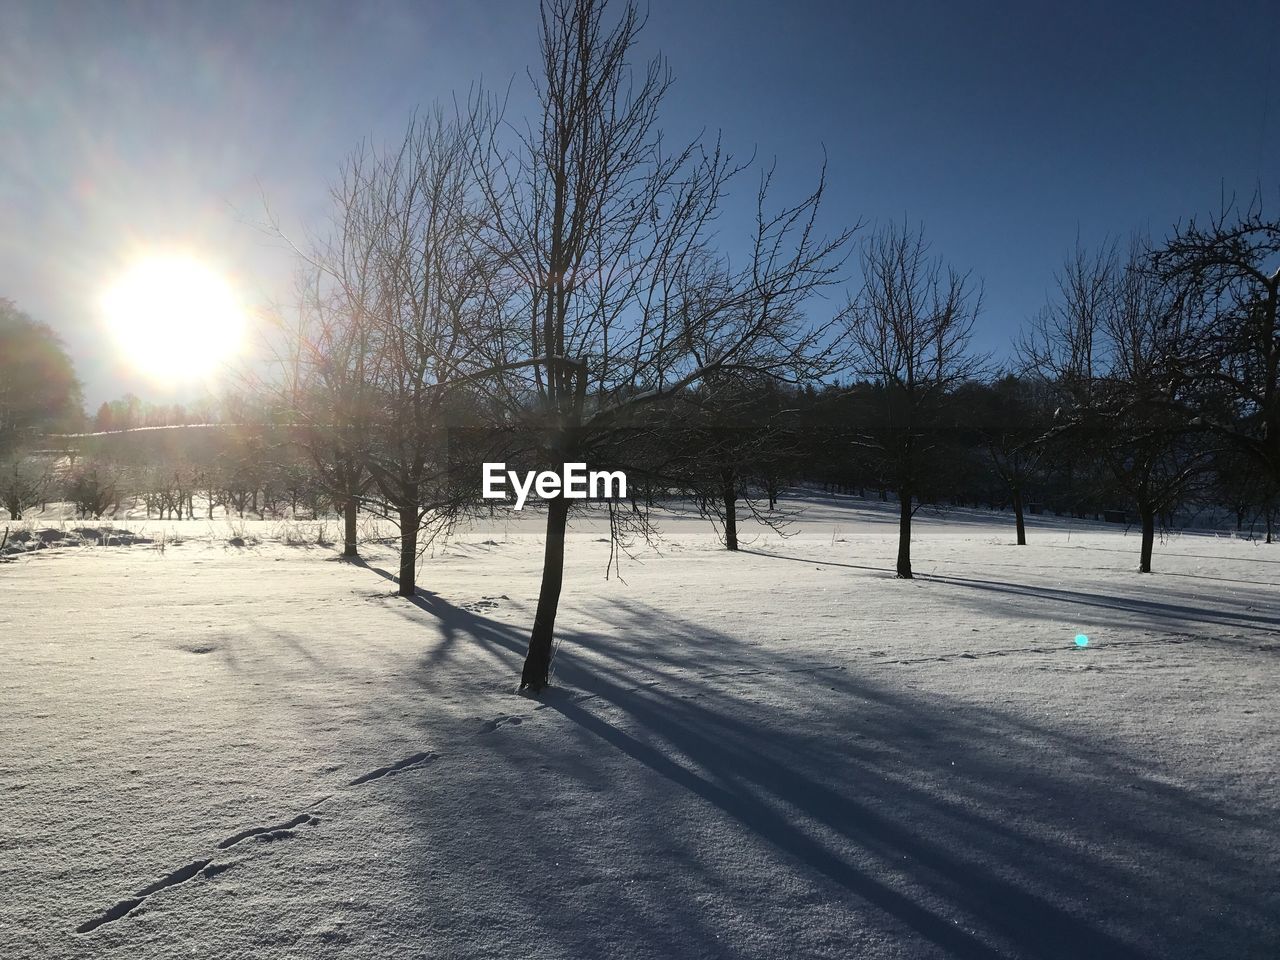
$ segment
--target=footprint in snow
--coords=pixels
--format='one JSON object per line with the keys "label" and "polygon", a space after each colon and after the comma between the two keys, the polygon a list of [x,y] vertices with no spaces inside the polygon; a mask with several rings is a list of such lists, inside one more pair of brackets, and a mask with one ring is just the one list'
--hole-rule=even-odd
{"label": "footprint in snow", "polygon": [[216,644],[196,644],[187,644],[181,645],[177,648],[184,652],[197,655],[202,655],[215,652],[218,648]]}
{"label": "footprint in snow", "polygon": [[518,725],[523,722],[523,718],[516,716],[501,715],[493,719],[484,722],[481,728],[483,733],[490,733],[495,731],[500,727],[507,724]]}

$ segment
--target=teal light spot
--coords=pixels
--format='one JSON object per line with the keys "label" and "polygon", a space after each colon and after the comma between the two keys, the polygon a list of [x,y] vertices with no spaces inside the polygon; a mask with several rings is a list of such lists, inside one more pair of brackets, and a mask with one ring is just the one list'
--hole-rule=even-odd
{"label": "teal light spot", "polygon": [[1088,636],[1084,634],[1077,634],[1075,637],[1075,644],[1079,647],[1086,647],[1089,642]]}

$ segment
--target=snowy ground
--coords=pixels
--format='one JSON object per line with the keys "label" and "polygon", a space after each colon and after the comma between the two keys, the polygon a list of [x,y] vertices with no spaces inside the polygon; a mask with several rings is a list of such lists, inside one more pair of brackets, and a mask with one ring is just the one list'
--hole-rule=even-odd
{"label": "snowy ground", "polygon": [[580,524],[570,551],[555,688],[539,702],[513,694],[538,585],[537,517],[463,535],[424,562],[418,600],[394,597],[390,547],[370,547],[365,566],[334,561],[330,550],[269,541],[237,549],[194,523],[180,542],[38,550],[0,568],[0,957],[426,958],[430,957],[1273,958],[1280,955],[1280,689],[1280,547],[1189,535],[1156,546],[1156,575],[1136,574],[1137,539],[1114,528],[1037,521],[1020,549],[1006,521],[960,511],[919,525],[915,582],[894,580],[892,518],[876,504],[814,502],[789,541],[755,531],[745,552],[731,556],[692,520],[671,521],[662,554],[623,564],[625,583],[602,578],[608,550],[599,521]]}

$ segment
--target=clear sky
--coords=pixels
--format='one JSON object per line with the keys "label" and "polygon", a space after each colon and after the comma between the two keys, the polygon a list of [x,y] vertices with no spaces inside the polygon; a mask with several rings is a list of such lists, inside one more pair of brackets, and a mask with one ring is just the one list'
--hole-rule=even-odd
{"label": "clear sky", "polygon": [[[1162,236],[1179,218],[1216,209],[1223,192],[1280,199],[1280,2],[873,3],[651,0],[642,53],[664,52],[677,78],[665,119],[673,136],[720,132],[730,149],[777,162],[782,193],[793,197],[811,183],[826,151],[830,184],[826,224],[893,218],[924,222],[938,252],[983,278],[987,292],[977,345],[1004,353],[1019,324],[1044,302],[1055,269],[1074,242],[1145,229]],[[0,0],[0,294],[56,328],[68,342],[92,405],[130,390],[155,400],[171,399],[137,372],[105,336],[99,303],[110,281],[142,253],[180,249],[223,271],[250,305],[290,296],[290,258],[257,228],[265,197],[295,237],[324,227],[327,185],[342,158],[360,138],[393,139],[415,106],[465,93],[476,79],[501,88],[514,81],[516,111],[526,103],[524,69],[536,54],[536,5],[533,1],[113,3]]]}

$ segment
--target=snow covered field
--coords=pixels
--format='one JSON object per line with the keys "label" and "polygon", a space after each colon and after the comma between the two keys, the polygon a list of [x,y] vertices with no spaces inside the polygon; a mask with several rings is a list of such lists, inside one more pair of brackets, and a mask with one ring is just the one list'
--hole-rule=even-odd
{"label": "snow covered field", "polygon": [[361,566],[335,561],[332,550],[269,541],[237,549],[194,520],[183,543],[39,550],[0,567],[0,957],[407,957],[1274,958],[1280,955],[1280,689],[1280,548],[1192,534],[1157,545],[1155,575],[1136,574],[1137,540],[1118,529],[1037,519],[1019,549],[1008,521],[962,511],[919,523],[914,582],[892,578],[893,518],[874,503],[815,501],[788,541],[756,530],[740,555],[719,550],[708,527],[684,518],[667,523],[668,541],[606,582],[602,523],[579,523],[570,548],[554,688],[538,701],[513,693],[536,598],[541,556],[536,517],[465,533],[424,561],[417,600],[394,596],[392,547],[369,546]]}

